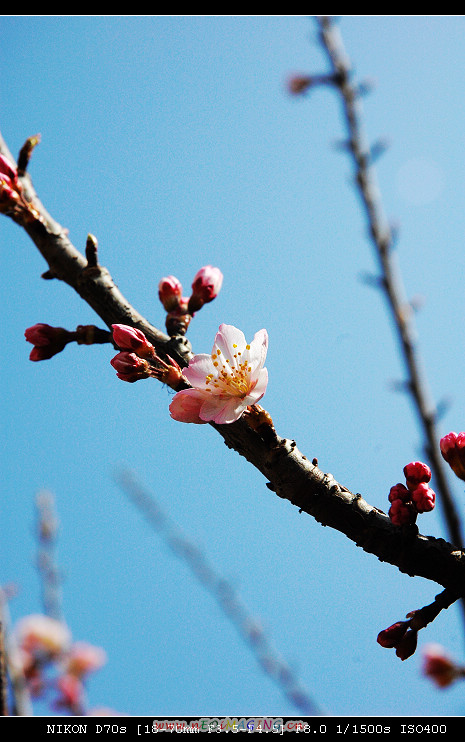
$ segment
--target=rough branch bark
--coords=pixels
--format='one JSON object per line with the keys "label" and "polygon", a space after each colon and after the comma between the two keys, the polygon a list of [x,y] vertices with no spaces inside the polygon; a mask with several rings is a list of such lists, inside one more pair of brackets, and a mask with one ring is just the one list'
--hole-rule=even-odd
{"label": "rough branch bark", "polygon": [[[354,494],[336,481],[333,476],[320,470],[316,461],[312,461],[300,452],[295,442],[279,436],[271,425],[264,424],[252,426],[245,415],[236,422],[228,425],[210,424],[223,438],[227,446],[243,456],[265,476],[268,488],[326,526],[337,529],[365,551],[395,566],[402,572],[412,576],[417,575],[436,582],[458,597],[465,596],[465,557],[460,549],[444,540],[420,535],[416,526],[403,529],[393,525],[386,514],[373,507],[358,494]],[[172,339],[159,330],[140,314],[118,290],[109,272],[101,266],[89,265],[85,257],[72,245],[65,231],[47,212],[37,197],[28,173],[21,178],[26,195],[42,218],[22,225],[47,262],[48,268],[47,274],[67,283],[86,301],[109,327],[114,323],[128,324],[141,329],[162,356],[168,353],[184,367],[193,353],[188,341],[180,337]],[[0,151],[13,161],[11,154],[0,135]]]}

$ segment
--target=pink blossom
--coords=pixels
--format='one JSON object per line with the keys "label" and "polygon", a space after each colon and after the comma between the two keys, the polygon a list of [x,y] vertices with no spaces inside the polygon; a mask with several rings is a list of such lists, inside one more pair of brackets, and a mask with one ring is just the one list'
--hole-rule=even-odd
{"label": "pink blossom", "polygon": [[192,314],[200,309],[204,304],[212,301],[218,294],[221,288],[223,280],[223,274],[219,269],[210,265],[201,268],[195,276],[192,285],[192,294],[189,300],[188,311]]}
{"label": "pink blossom", "polygon": [[171,416],[176,420],[184,422],[201,423],[213,421],[219,424],[234,422],[240,417],[247,407],[259,401],[265,393],[268,381],[268,371],[263,366],[266,358],[268,342],[267,332],[263,329],[256,333],[251,343],[247,344],[244,334],[232,325],[221,324],[216,336],[211,355],[199,354],[193,357],[183,375],[193,388],[177,392],[170,405]]}
{"label": "pink blossom", "polygon": [[406,478],[407,485],[410,489],[414,489],[421,482],[429,482],[431,479],[431,471],[430,467],[422,462],[416,461],[408,464],[404,467],[403,471]]}
{"label": "pink blossom", "polygon": [[444,459],[450,466],[456,475],[456,476],[465,481],[465,432],[461,432],[458,434],[452,432],[444,436],[440,441],[440,447],[441,453]]}
{"label": "pink blossom", "polygon": [[420,482],[411,494],[413,503],[418,513],[429,512],[434,509],[435,503],[435,492],[430,488],[426,482]]}
{"label": "pink blossom", "polygon": [[66,659],[66,672],[77,677],[82,677],[82,676],[99,669],[105,664],[107,659],[105,651],[102,648],[94,646],[85,642],[75,642],[71,647]]}
{"label": "pink blossom", "polygon": [[148,341],[144,333],[138,329],[131,326],[120,324],[113,324],[112,327],[114,343],[120,348],[125,351],[134,351],[141,357],[150,357],[154,351],[153,345]]}
{"label": "pink blossom", "polygon": [[182,299],[182,286],[178,279],[174,276],[170,275],[161,279],[158,286],[158,292],[159,298],[165,309],[170,312],[178,307]]}
{"label": "pink blossom", "polygon": [[25,617],[19,621],[16,627],[16,633],[18,644],[21,650],[34,656],[43,654],[53,656],[57,656],[67,650],[70,644],[71,639],[71,635],[66,625],[57,620],[42,614],[32,614]]}

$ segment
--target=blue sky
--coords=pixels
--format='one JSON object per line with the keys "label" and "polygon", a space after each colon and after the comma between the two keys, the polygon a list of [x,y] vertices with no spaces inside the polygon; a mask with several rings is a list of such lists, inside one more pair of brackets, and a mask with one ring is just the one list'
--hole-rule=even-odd
{"label": "blue sky", "polygon": [[[318,89],[304,99],[289,98],[285,84],[290,73],[326,71],[326,60],[316,41],[314,20],[305,16],[1,16],[0,130],[15,155],[29,135],[42,134],[29,169],[40,198],[82,251],[89,231],[98,238],[100,259],[128,299],[154,324],[163,327],[164,315],[156,293],[160,277],[174,273],[188,290],[196,270],[207,263],[219,266],[225,276],[220,296],[196,316],[187,334],[196,352],[209,352],[220,322],[236,325],[250,338],[264,326],[269,334],[267,407],[280,435],[294,438],[302,451],[375,506],[387,511],[387,494],[407,462],[421,457],[421,436],[409,398],[392,390],[392,382],[404,378],[395,336],[383,296],[360,279],[377,268],[351,175],[351,161],[334,146],[345,134],[338,98],[330,90]],[[3,307],[3,418],[2,583],[16,583],[19,592],[9,606],[13,619],[41,610],[40,583],[35,565],[34,498],[43,487],[54,493],[61,526],[57,558],[64,575],[63,610],[75,638],[105,647],[109,663],[88,682],[89,706],[110,706],[126,714],[156,717],[191,715],[299,715],[260,667],[220,608],[141,516],[115,480],[120,468],[131,469],[178,526],[234,588],[318,705],[331,715],[462,715],[465,705],[461,684],[440,692],[421,676],[421,651],[404,663],[375,642],[378,631],[432,600],[440,587],[423,579],[412,579],[366,554],[338,533],[321,526],[269,491],[263,478],[206,426],[183,425],[169,418],[170,392],[152,380],[127,385],[116,378],[107,346],[71,347],[49,361],[31,364],[23,330],[39,321],[73,329],[79,324],[102,323],[68,286],[39,278],[47,266],[34,246],[14,223],[0,219]],[[377,86],[362,103],[369,140],[386,138],[391,145],[376,167],[386,212],[400,228],[397,257],[408,295],[423,299],[416,321],[425,370],[435,401],[448,400],[440,434],[464,429],[463,349],[465,208],[463,16],[341,16],[340,28],[358,79],[373,79]],[[463,656],[463,629],[457,608],[451,608],[422,633],[420,644],[441,642],[460,660]],[[423,534],[447,537],[440,507],[418,522]],[[452,480],[460,517],[464,506],[462,483]]]}

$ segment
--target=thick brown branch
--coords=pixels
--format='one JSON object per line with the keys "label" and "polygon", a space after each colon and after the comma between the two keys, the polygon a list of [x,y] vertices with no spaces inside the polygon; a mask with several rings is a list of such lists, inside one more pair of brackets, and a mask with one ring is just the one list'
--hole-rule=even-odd
{"label": "thick brown branch", "polygon": [[[397,567],[402,572],[412,576],[418,575],[442,585],[458,596],[465,595],[465,559],[461,550],[443,540],[420,535],[415,527],[405,530],[393,525],[387,515],[371,506],[359,494],[354,494],[336,482],[332,475],[323,472],[299,451],[294,441],[278,437],[270,424],[257,425],[246,414],[232,425],[212,425],[223,438],[227,446],[241,454],[266,477],[269,489],[310,515],[323,525],[339,530],[364,550]],[[48,263],[49,271],[72,287],[94,310],[109,327],[114,323],[128,324],[139,328],[144,332],[159,354],[168,353],[182,365],[186,365],[191,354],[190,345],[183,337],[171,339],[143,318],[120,293],[107,270],[98,265],[89,267],[86,258],[72,245],[64,231],[47,213],[38,199],[29,180],[27,175],[27,197],[32,200],[41,219],[23,226]],[[0,136],[0,149],[11,158],[7,149],[3,150]]]}

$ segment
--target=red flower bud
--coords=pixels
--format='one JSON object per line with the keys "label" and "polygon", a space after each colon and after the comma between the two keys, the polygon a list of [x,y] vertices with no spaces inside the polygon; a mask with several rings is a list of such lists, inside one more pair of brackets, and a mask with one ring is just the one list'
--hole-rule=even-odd
{"label": "red flower bud", "polygon": [[411,493],[413,503],[418,513],[429,512],[434,509],[435,503],[435,492],[430,488],[426,482],[420,482],[416,488]]}
{"label": "red flower bud", "polygon": [[465,431],[458,434],[452,432],[444,436],[440,441],[440,447],[441,453],[444,459],[450,466],[456,475],[456,476],[465,481]]}
{"label": "red flower bud", "polygon": [[416,519],[416,512],[411,502],[405,502],[399,499],[391,501],[392,503],[388,513],[390,519],[393,524],[398,526],[414,524]]}
{"label": "red flower bud", "polygon": [[429,466],[421,462],[417,461],[416,462],[412,462],[406,465],[403,470],[409,489],[415,489],[418,484],[422,482],[428,483],[431,479],[431,470]]}
{"label": "red flower bud", "polygon": [[391,503],[395,501],[395,500],[399,500],[406,501],[410,499],[410,493],[408,489],[403,484],[399,483],[390,488],[390,492],[388,498]]}
{"label": "red flower bud", "polygon": [[409,626],[409,621],[399,621],[379,633],[376,641],[382,646],[386,648],[393,648],[397,646],[400,641],[404,638]]}
{"label": "red flower bud", "polygon": [[416,650],[418,638],[417,631],[409,629],[404,636],[396,646],[396,655],[403,661],[413,655]]}

